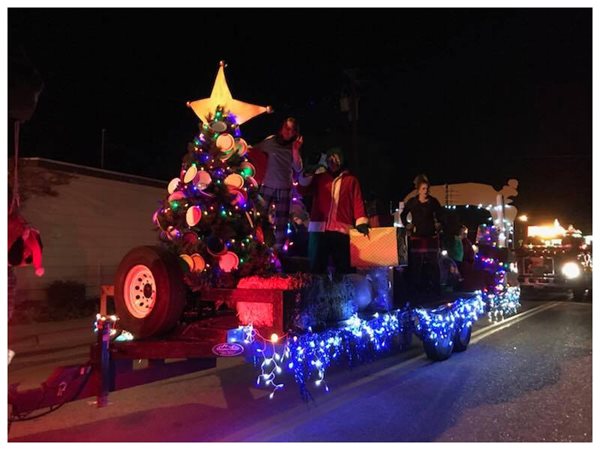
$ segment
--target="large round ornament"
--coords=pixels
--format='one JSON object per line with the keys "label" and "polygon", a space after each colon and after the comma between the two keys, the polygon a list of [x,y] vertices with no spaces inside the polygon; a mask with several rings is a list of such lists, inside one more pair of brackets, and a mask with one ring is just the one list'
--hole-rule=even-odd
{"label": "large round ornament", "polygon": [[182,240],[185,246],[195,246],[198,242],[198,237],[196,233],[192,231],[188,231],[183,234]]}
{"label": "large round ornament", "polygon": [[239,264],[239,257],[233,252],[229,251],[223,255],[219,259],[219,266],[223,271],[227,273],[233,270],[238,268]]}
{"label": "large round ornament", "polygon": [[181,191],[174,191],[168,198],[168,200],[169,202],[181,200],[186,198],[184,193]]}
{"label": "large round ornament", "polygon": [[248,146],[247,142],[243,139],[239,137],[236,141],[235,148],[236,151],[239,156],[242,157],[248,152]]}
{"label": "large round ornament", "polygon": [[191,271],[193,271],[194,265],[194,263],[192,257],[186,254],[181,254],[180,257],[183,261],[185,261]]}
{"label": "large round ornament", "polygon": [[204,259],[200,254],[196,253],[191,256],[191,257],[193,261],[193,272],[202,272],[206,266],[205,260]]}
{"label": "large round ornament", "polygon": [[211,123],[210,127],[212,131],[218,133],[222,133],[227,130],[227,125],[225,122],[221,121],[215,121]]}
{"label": "large round ornament", "polygon": [[233,136],[227,133],[223,133],[217,138],[216,143],[217,146],[220,151],[226,153],[224,152],[229,152],[233,150],[235,146],[235,141]]}
{"label": "large round ornament", "polygon": [[241,173],[244,177],[245,178],[252,177],[255,175],[256,171],[254,165],[249,162],[245,161],[241,163],[240,168],[242,169]]}
{"label": "large round ornament", "polygon": [[224,184],[229,187],[229,186],[236,189],[242,189],[244,185],[244,179],[241,175],[237,174],[234,173],[227,176],[224,180]]}
{"label": "large round ornament", "polygon": [[212,179],[210,173],[206,171],[202,170],[200,170],[197,174],[195,182],[195,184],[199,189],[204,190],[212,181]]}
{"label": "large round ornament", "polygon": [[201,206],[196,205],[189,208],[188,209],[186,215],[186,220],[187,224],[191,227],[195,226],[201,219],[202,217],[202,211],[200,207]]}
{"label": "large round ornament", "polygon": [[191,165],[187,170],[185,174],[183,179],[184,183],[189,183],[193,181],[198,171],[195,165]]}
{"label": "large round ornament", "polygon": [[219,256],[225,254],[227,250],[222,240],[215,236],[209,236],[206,240],[207,251],[214,256]]}
{"label": "large round ornament", "polygon": [[171,180],[168,185],[168,193],[171,194],[176,191],[177,188],[181,182],[182,181],[178,178],[175,178]]}

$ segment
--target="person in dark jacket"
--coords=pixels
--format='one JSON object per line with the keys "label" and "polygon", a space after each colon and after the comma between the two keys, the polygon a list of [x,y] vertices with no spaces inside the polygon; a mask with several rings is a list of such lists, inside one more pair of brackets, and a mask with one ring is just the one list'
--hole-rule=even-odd
{"label": "person in dark jacket", "polygon": [[438,225],[443,209],[441,205],[437,199],[429,194],[430,184],[428,178],[424,175],[419,175],[414,179],[414,184],[418,194],[407,201],[401,214],[401,222],[407,224],[407,216],[410,212],[412,218],[411,222],[405,227],[410,231],[412,236],[427,237],[435,236],[438,229]]}
{"label": "person in dark jacket", "polygon": [[[413,288],[420,290],[431,290],[435,293],[439,292],[440,285],[439,260],[439,242],[438,231],[440,227],[439,223],[443,214],[443,208],[437,199],[429,194],[430,183],[426,175],[419,175],[413,181],[418,194],[407,201],[401,215],[401,220],[410,234],[409,247],[409,271]],[[407,215],[411,213],[411,222],[407,224]]]}

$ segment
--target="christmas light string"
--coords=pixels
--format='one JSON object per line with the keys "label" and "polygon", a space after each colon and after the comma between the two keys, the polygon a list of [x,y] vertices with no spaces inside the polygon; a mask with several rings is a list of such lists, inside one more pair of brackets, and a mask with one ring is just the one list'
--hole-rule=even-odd
{"label": "christmas light string", "polygon": [[433,309],[408,307],[381,314],[376,312],[371,319],[362,319],[355,315],[346,321],[344,327],[328,329],[321,332],[310,332],[300,335],[291,335],[278,346],[283,350],[278,351],[273,339],[265,339],[253,329],[251,325],[244,327],[245,343],[249,344],[258,341],[263,345],[255,350],[261,358],[255,365],[260,365],[261,373],[257,379],[257,385],[263,384],[273,389],[269,397],[273,398],[276,391],[283,388],[283,384],[275,381],[285,367],[292,372],[303,399],[308,400],[312,398],[307,384],[314,378],[314,385],[329,390],[325,377],[326,370],[334,363],[346,358],[349,366],[372,360],[382,354],[391,350],[395,337],[407,332],[415,333],[419,338],[437,345],[464,327],[472,327],[473,323],[486,313],[495,320],[500,320],[516,313],[520,305],[519,300],[520,291],[518,287],[509,287],[499,293],[490,291],[486,292],[476,291],[472,297],[458,299],[452,303]]}

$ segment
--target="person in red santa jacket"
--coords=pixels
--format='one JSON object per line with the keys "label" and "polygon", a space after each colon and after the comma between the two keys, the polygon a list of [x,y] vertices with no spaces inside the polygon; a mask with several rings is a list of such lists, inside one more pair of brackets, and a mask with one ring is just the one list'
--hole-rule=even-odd
{"label": "person in red santa jacket", "polygon": [[327,166],[324,172],[311,175],[304,174],[299,177],[299,184],[304,195],[314,194],[308,230],[309,234],[308,253],[311,273],[326,273],[330,256],[337,273],[343,274],[351,272],[350,259],[350,245],[349,230],[355,226],[357,230],[366,236],[369,234],[368,219],[365,213],[359,180],[343,168],[343,154],[340,148],[333,148],[327,152],[326,162]]}

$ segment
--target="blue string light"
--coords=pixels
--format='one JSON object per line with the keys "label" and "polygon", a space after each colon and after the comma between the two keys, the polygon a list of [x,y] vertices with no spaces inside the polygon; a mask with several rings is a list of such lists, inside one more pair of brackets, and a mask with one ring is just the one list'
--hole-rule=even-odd
{"label": "blue string light", "polygon": [[356,315],[347,320],[343,327],[298,335],[291,335],[278,346],[274,345],[278,340],[268,340],[261,337],[250,325],[243,327],[244,342],[250,344],[260,340],[263,344],[255,349],[255,365],[260,365],[261,373],[257,379],[257,385],[263,384],[273,389],[270,395],[272,399],[276,391],[283,388],[283,384],[275,381],[284,368],[292,372],[303,399],[307,400],[313,398],[307,386],[313,378],[315,386],[329,390],[325,377],[326,370],[334,363],[345,358],[350,366],[372,360],[393,348],[393,338],[406,332],[413,332],[424,341],[432,342],[436,345],[443,340],[453,337],[456,332],[464,327],[470,327],[487,311],[490,319],[497,320],[503,319],[515,313],[520,306],[519,299],[520,292],[518,287],[509,287],[500,292],[476,292],[471,297],[457,299],[452,303],[433,309],[407,307],[381,314],[377,313],[370,319],[361,319]]}

